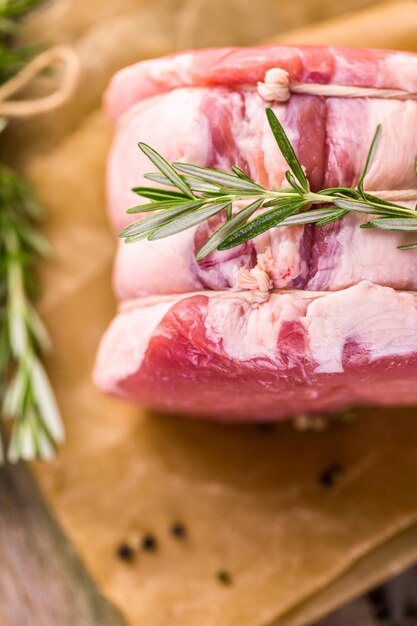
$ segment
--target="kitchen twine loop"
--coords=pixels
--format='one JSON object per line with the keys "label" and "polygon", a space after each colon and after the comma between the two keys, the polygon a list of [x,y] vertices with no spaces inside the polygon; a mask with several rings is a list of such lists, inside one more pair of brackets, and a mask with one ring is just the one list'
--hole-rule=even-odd
{"label": "kitchen twine loop", "polygon": [[292,92],[293,93],[329,97],[358,98],[377,98],[407,100],[408,99],[417,99],[417,92],[411,92],[399,89],[392,89],[355,86],[332,84],[310,83],[291,83],[287,71],[281,68],[271,68],[266,73],[263,81],[257,82],[257,89],[259,94],[264,100],[268,101],[287,102]]}
{"label": "kitchen twine loop", "polygon": [[[26,118],[53,111],[68,101],[74,93],[80,74],[80,63],[79,58],[73,50],[67,46],[54,46],[37,56],[31,61],[17,74],[0,87],[0,116],[15,118]],[[63,66],[63,75],[55,91],[47,96],[28,100],[14,99],[18,92],[27,87],[33,79],[46,69],[55,66],[58,62]]]}

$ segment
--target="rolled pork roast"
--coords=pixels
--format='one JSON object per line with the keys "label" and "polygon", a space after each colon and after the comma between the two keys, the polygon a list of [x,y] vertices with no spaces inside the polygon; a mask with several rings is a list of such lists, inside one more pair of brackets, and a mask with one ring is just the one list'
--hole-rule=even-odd
{"label": "rolled pork roast", "polygon": [[[113,281],[120,307],[100,345],[93,379],[100,389],[152,409],[228,421],[275,420],[302,414],[330,413],[359,405],[404,406],[417,403],[417,250],[399,251],[396,246],[413,241],[412,233],[372,231],[358,228],[367,216],[351,215],[331,224],[275,228],[238,247],[214,253],[197,263],[195,252],[219,224],[216,219],[166,239],[129,244],[119,241]],[[247,172],[255,181],[269,188],[284,186],[287,167],[268,125],[264,109],[269,105],[280,120],[307,175],[312,191],[335,186],[356,186],[377,124],[383,124],[381,144],[365,181],[366,190],[391,192],[391,199],[411,208],[417,192],[414,158],[417,151],[417,54],[380,50],[271,46],[245,49],[231,48],[191,51],[139,63],[117,73],[107,91],[104,103],[117,129],[108,164],[108,196],[110,215],[115,234],[138,217],[125,211],[139,202],[131,187],[150,184],[142,176],[155,168],[137,148],[137,141],[147,142],[169,161],[181,161],[228,171],[235,164]],[[284,70],[290,84],[311,83],[338,87],[323,94],[293,92],[282,98],[266,80],[277,69]],[[367,87],[363,94],[357,89],[349,95],[349,88]]]}

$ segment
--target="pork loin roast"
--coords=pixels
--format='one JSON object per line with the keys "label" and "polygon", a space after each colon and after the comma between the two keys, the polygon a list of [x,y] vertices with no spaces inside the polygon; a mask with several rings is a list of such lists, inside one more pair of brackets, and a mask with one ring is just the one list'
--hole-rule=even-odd
{"label": "pork loin roast", "polygon": [[[409,405],[417,402],[417,297],[417,250],[401,251],[396,248],[413,240],[409,233],[360,230],[361,216],[349,216],[323,227],[312,225],[272,229],[245,244],[224,252],[214,252],[198,263],[194,254],[218,223],[214,220],[166,239],[127,244],[120,240],[114,272],[114,286],[121,307],[101,343],[94,375],[96,384],[103,390],[155,409],[227,420],[273,420],[306,413],[331,412],[358,405]],[[154,168],[137,147],[138,140],[150,144],[169,161],[181,161],[228,171],[236,164],[266,188],[284,186],[286,165],[264,116],[267,103],[282,122],[313,189],[357,184],[377,123],[383,126],[380,148],[364,183],[367,191],[393,191],[392,199],[413,207],[413,201],[403,202],[404,190],[417,194],[414,157],[417,152],[417,55],[379,50],[268,46],[259,48],[191,51],[137,64],[116,74],[106,93],[106,107],[117,128],[109,160],[108,191],[110,214],[115,233],[138,218],[125,212],[139,201],[131,188],[146,183],[142,175]],[[292,93],[286,102],[267,101],[258,84],[272,67],[287,71],[289,82],[376,88],[373,98]],[[243,270],[268,276],[268,292],[260,295],[241,280]]]}

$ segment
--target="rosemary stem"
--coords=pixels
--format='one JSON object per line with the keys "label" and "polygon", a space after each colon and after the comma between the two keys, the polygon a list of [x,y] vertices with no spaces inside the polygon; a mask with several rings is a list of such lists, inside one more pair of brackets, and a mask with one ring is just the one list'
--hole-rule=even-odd
{"label": "rosemary stem", "polygon": [[6,251],[10,260],[7,270],[7,274],[8,292],[7,296],[8,300],[7,305],[9,320],[11,346],[14,358],[18,359],[23,357],[28,343],[28,338],[27,327],[24,320],[24,312],[26,307],[26,303],[22,265],[18,261],[18,257],[22,253],[16,233],[10,229],[5,234],[4,240]]}
{"label": "rosemary stem", "polygon": [[313,203],[331,203],[335,200],[335,196],[331,195],[316,194],[316,193],[309,192],[306,196],[306,201]]}

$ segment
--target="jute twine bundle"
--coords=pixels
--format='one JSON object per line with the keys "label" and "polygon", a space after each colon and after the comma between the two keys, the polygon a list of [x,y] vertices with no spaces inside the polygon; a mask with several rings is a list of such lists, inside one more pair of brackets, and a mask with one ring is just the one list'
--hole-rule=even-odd
{"label": "jute twine bundle", "polygon": [[[17,74],[0,87],[0,116],[8,118],[28,118],[55,110],[70,100],[74,93],[80,74],[80,61],[75,52],[67,46],[59,45],[50,48],[33,59]],[[58,64],[63,68],[60,80],[55,90],[51,94],[33,99],[16,99],[17,94],[29,86],[32,81],[47,69],[54,68]]]}

